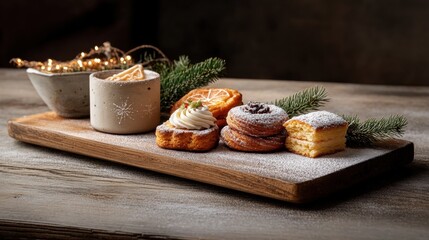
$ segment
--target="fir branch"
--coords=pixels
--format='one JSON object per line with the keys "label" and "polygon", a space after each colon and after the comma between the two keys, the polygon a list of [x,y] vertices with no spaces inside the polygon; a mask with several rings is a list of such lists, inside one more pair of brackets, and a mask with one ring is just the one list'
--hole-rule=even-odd
{"label": "fir branch", "polygon": [[225,68],[225,61],[218,58],[210,58],[202,62],[195,64],[191,64],[189,58],[186,56],[181,56],[178,60],[174,61],[171,65],[161,62],[156,63],[149,68],[159,73],[161,77],[161,111],[168,112],[172,105],[191,90],[208,85],[208,84],[216,81],[219,77],[221,73]]}
{"label": "fir branch", "polygon": [[390,138],[402,136],[405,128],[407,124],[407,120],[404,116],[396,115],[391,116],[387,118],[375,119],[369,119],[363,122],[356,116],[347,116],[343,115],[342,117],[349,123],[349,125],[346,136],[347,142],[347,146],[352,147],[368,147],[373,146],[376,142],[384,140]]}
{"label": "fir branch", "polygon": [[273,104],[285,110],[290,118],[298,115],[306,113],[310,111],[317,110],[327,102],[329,101],[326,91],[323,87],[318,86],[309,88],[282,99],[276,100],[271,104]]}

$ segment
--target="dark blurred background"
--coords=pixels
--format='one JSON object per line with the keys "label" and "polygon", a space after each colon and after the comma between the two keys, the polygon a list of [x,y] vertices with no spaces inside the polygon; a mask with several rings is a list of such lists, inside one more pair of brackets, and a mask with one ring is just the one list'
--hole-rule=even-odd
{"label": "dark blurred background", "polygon": [[9,58],[20,57],[27,60],[45,60],[49,58],[64,60],[74,58],[76,54],[108,41],[125,51],[142,44],[152,44],[159,47],[172,59],[186,53],[194,63],[215,55],[227,61],[226,77],[305,80],[404,85],[429,85],[429,0],[363,0],[357,1],[329,0],[270,0],[264,1],[250,0],[244,1],[216,0],[170,0],[149,1],[125,0],[64,0],[12,1],[2,0],[0,4],[1,10],[0,47],[1,67],[10,67]]}

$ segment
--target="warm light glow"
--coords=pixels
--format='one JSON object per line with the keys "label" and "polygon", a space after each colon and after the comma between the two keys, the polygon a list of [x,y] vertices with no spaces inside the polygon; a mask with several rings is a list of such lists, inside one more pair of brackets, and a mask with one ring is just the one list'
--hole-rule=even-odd
{"label": "warm light glow", "polygon": [[88,52],[80,52],[74,59],[67,61],[58,61],[50,58],[45,61],[29,61],[18,58],[11,59],[11,62],[15,64],[18,68],[24,67],[37,69],[44,72],[54,73],[88,71],[98,71],[108,69],[122,69],[125,67],[132,67],[135,63],[131,53],[135,53],[137,50],[148,49],[155,51],[162,56],[157,59],[168,61],[164,54],[157,48],[149,45],[143,45],[133,49],[131,51],[125,52],[112,46],[106,41],[101,47],[95,46]]}

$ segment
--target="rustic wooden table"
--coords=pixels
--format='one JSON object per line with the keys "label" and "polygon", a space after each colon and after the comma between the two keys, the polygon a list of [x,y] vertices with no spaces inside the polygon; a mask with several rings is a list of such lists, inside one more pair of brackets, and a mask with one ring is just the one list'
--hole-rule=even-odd
{"label": "rustic wooden table", "polygon": [[16,141],[7,135],[7,119],[49,111],[31,85],[24,70],[1,69],[0,74],[0,144],[0,238],[63,238],[76,239],[92,237],[123,239],[133,238],[178,239],[198,238],[209,239],[281,239],[285,238],[312,239],[429,239],[429,87],[401,87],[286,81],[224,79],[218,82],[216,86],[235,88],[242,92],[245,100],[267,101],[285,96],[314,85],[325,86],[332,100],[324,109],[345,114],[357,114],[363,118],[402,114],[408,118],[409,125],[403,138],[415,143],[415,160],[407,166],[335,194],[311,204],[300,206],[195,182],[109,162],[32,145]]}

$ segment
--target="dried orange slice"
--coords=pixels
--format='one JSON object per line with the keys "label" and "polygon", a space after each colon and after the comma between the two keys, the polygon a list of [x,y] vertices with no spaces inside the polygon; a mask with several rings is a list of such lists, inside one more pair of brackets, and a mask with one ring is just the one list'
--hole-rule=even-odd
{"label": "dried orange slice", "polygon": [[173,112],[178,108],[184,103],[190,101],[194,102],[199,101],[205,106],[207,106],[212,113],[214,117],[218,119],[217,123],[219,127],[223,127],[226,123],[225,119],[229,110],[234,107],[242,104],[242,97],[241,93],[236,90],[232,89],[224,88],[200,88],[198,89],[194,89],[184,96],[177,102],[172,106],[171,112]]}
{"label": "dried orange slice", "polygon": [[208,107],[214,105],[215,105],[221,102],[225,102],[231,95],[227,90],[223,89],[202,89],[198,91],[196,91],[191,95],[188,94],[187,101],[191,101],[195,102],[200,101],[203,105]]}

